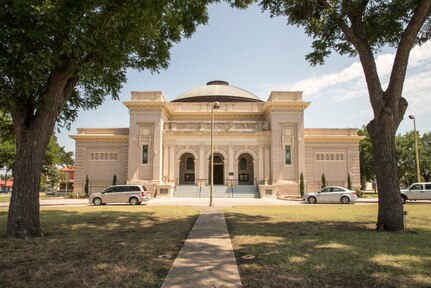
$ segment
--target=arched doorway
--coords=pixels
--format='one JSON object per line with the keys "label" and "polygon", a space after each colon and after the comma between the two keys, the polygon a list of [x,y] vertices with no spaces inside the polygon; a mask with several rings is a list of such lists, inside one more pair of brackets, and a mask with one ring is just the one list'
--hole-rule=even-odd
{"label": "arched doorway", "polygon": [[[219,153],[214,153],[214,166],[213,164],[214,170],[214,185],[224,185],[224,157]],[[209,178],[209,183],[211,183],[211,157],[210,155],[209,162],[209,167],[208,172],[209,170],[209,175],[208,180]]]}
{"label": "arched doorway", "polygon": [[190,153],[186,153],[181,156],[180,161],[180,168],[179,166],[180,175],[179,184],[186,185],[191,185],[195,184],[195,160],[194,156]]}
{"label": "arched doorway", "polygon": [[238,161],[238,184],[241,185],[253,185],[254,181],[254,175],[253,158],[250,154],[246,153],[243,153],[239,156]]}

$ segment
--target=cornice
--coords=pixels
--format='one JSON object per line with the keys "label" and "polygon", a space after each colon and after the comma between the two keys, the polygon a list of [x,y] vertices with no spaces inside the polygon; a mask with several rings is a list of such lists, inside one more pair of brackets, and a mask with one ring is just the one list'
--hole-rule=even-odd
{"label": "cornice", "polygon": [[[269,136],[271,135],[271,131],[248,132],[219,132],[215,131],[214,134],[216,136]],[[163,134],[167,136],[210,136],[210,131],[203,131],[199,132],[193,131],[164,131]]]}
{"label": "cornice", "polygon": [[122,142],[130,140],[128,135],[99,135],[91,134],[93,135],[85,134],[78,134],[76,135],[70,135],[68,136],[76,141],[101,141],[118,142]]}
{"label": "cornice", "polygon": [[363,136],[353,135],[304,135],[304,140],[307,142],[350,142],[357,143],[366,137]]}
{"label": "cornice", "polygon": [[288,110],[293,111],[303,111],[312,103],[310,102],[266,102],[263,107],[262,113],[266,116],[269,112],[276,111],[284,111]]}

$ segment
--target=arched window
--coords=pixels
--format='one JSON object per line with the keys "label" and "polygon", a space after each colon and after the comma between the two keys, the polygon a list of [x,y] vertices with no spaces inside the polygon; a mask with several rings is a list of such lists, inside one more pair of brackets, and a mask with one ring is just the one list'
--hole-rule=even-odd
{"label": "arched window", "polygon": [[213,162],[214,160],[214,163],[222,163],[221,157],[219,156],[214,156],[213,160],[214,158]]}
{"label": "arched window", "polygon": [[192,157],[188,157],[186,161],[186,169],[189,170],[193,170],[194,168],[194,159]]}
{"label": "arched window", "polygon": [[243,158],[240,158],[240,164],[239,162],[240,170],[247,170],[247,159],[245,157],[241,157]]}

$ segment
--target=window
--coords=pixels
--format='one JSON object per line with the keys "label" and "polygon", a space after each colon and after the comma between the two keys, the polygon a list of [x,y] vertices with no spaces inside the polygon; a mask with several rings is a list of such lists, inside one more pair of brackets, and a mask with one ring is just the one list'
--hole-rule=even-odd
{"label": "window", "polygon": [[188,157],[186,161],[186,169],[189,170],[193,170],[194,168],[194,159],[192,157]]}
{"label": "window", "polygon": [[108,152],[94,152],[90,153],[90,160],[95,161],[116,161],[118,157],[118,153]]}
{"label": "window", "polygon": [[409,190],[422,190],[422,184],[416,184],[412,186]]}
{"label": "window", "polygon": [[286,165],[290,165],[292,164],[291,153],[291,146],[289,145],[285,145],[285,163]]}
{"label": "window", "polygon": [[323,162],[344,162],[344,153],[336,153],[338,152],[332,153],[325,153],[320,152],[316,153],[316,161]]}
{"label": "window", "polygon": [[142,148],[142,164],[148,164],[148,145],[143,145]]}
{"label": "window", "polygon": [[244,157],[243,156],[240,160],[240,170],[247,170],[247,159]]}
{"label": "window", "polygon": [[425,184],[425,189],[427,190],[431,190],[431,184]]}

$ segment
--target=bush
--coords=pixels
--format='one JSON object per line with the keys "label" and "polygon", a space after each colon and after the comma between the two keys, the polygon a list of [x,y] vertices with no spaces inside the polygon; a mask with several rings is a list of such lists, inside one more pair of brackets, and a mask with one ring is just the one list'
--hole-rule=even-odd
{"label": "bush", "polygon": [[326,187],[327,186],[326,177],[324,173],[322,173],[321,182],[322,182],[321,187],[322,188]]}
{"label": "bush", "polygon": [[360,198],[364,197],[363,196],[363,194],[362,190],[358,189],[356,191],[356,195]]}

